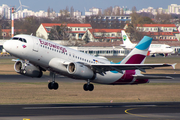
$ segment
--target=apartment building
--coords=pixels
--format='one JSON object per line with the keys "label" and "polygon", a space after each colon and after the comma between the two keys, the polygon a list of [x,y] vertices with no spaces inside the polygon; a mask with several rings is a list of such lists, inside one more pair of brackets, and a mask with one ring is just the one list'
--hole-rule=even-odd
{"label": "apartment building", "polygon": [[[11,29],[1,29],[2,33],[3,40],[4,39],[10,39],[11,37]],[[17,34],[21,34],[27,31],[27,30],[18,29],[14,29],[14,34],[16,35]]]}
{"label": "apartment building", "polygon": [[[70,34],[70,39],[75,39],[79,40],[77,39],[82,39],[82,36],[85,34],[86,30],[91,29],[92,29],[91,25],[89,24],[77,24],[69,23],[67,24],[63,24],[64,25],[65,25],[71,30],[67,32],[71,33]],[[48,39],[48,36],[50,32],[52,27],[55,26],[59,26],[63,25],[60,23],[42,23],[39,27],[36,32],[36,36],[38,37],[42,37],[46,39]]]}
{"label": "apartment building", "polygon": [[94,42],[101,42],[106,41],[106,42],[121,41],[122,39],[121,30],[124,30],[122,29],[88,29],[82,38],[84,41],[88,36],[89,40],[89,41]]}
{"label": "apartment building", "polygon": [[[143,25],[139,24],[137,26],[137,30],[138,30],[143,33],[143,34],[151,37],[155,40],[171,41],[175,41],[180,40],[179,36],[179,32],[177,26],[174,24],[141,24]],[[125,25],[124,29],[127,29],[128,25],[127,23],[126,26]]]}

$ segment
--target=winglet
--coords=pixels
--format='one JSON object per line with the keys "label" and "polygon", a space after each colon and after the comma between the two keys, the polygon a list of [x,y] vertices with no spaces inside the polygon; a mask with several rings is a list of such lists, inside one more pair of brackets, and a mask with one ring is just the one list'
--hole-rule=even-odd
{"label": "winglet", "polygon": [[173,64],[172,65],[173,68],[174,70],[177,63],[175,63]]}

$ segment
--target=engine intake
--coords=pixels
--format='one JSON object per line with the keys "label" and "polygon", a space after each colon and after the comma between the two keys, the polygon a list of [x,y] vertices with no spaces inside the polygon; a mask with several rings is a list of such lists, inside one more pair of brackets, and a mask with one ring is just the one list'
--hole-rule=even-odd
{"label": "engine intake", "polygon": [[78,79],[91,79],[91,80],[95,79],[96,75],[91,69],[84,65],[83,64],[71,62],[67,67],[67,69],[68,73],[72,75],[71,77]]}
{"label": "engine intake", "polygon": [[14,65],[14,69],[17,73],[27,76],[31,77],[35,77],[39,78],[42,77],[43,74],[41,69],[39,67],[32,65],[34,64],[27,63],[23,61],[16,61],[16,63]]}

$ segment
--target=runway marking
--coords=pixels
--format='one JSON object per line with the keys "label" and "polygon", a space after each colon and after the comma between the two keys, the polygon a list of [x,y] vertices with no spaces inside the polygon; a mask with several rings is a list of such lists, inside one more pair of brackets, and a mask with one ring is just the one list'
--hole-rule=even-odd
{"label": "runway marking", "polygon": [[158,105],[124,105],[126,106],[122,106],[125,107],[154,107]]}
{"label": "runway marking", "polygon": [[138,108],[129,108],[131,109],[126,109],[125,112],[127,114],[136,116],[141,117],[148,117],[146,116],[135,114],[128,112],[128,111],[136,109],[140,109]]}
{"label": "runway marking", "polygon": [[71,106],[67,107],[69,106],[65,107],[61,106],[63,107],[25,107],[21,109],[58,109],[71,108],[99,108],[103,106]]}

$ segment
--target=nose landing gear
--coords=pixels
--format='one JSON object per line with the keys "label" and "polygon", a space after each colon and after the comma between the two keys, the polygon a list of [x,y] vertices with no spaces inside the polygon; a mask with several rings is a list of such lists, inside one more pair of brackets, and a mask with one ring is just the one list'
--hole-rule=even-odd
{"label": "nose landing gear", "polygon": [[52,82],[49,82],[48,87],[51,91],[53,89],[56,90],[60,87],[59,86],[57,82],[55,82],[55,75],[56,74],[52,73]]}

